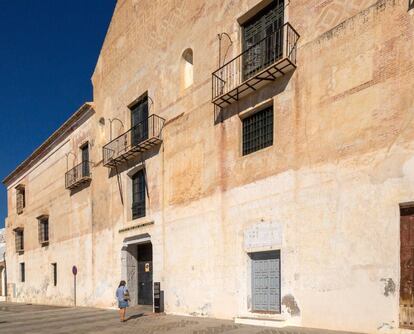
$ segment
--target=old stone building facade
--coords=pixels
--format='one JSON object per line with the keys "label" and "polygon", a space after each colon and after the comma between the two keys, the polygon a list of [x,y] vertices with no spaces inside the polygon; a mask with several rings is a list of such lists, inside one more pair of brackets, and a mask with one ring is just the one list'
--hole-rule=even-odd
{"label": "old stone building facade", "polygon": [[284,326],[290,325],[372,332],[378,331],[399,332],[414,325],[412,280],[414,204],[414,12],[406,0],[313,0],[165,1],[119,0],[92,77],[94,101],[83,106],[4,181],[8,191],[8,216],[6,220],[8,296],[11,301],[71,305],[75,302],[73,266],[77,266],[76,304],[86,306],[115,307],[114,291],[120,279],[126,279],[134,304],[153,304],[153,282],[160,282],[166,313],[235,319],[239,322]]}

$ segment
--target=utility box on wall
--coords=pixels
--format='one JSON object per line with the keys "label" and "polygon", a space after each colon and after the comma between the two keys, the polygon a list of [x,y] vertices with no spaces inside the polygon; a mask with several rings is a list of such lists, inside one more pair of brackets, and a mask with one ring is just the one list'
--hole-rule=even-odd
{"label": "utility box on wall", "polygon": [[156,313],[160,313],[164,312],[163,301],[163,291],[161,291],[160,286],[160,282],[154,282],[154,290],[153,288],[154,294],[154,312]]}

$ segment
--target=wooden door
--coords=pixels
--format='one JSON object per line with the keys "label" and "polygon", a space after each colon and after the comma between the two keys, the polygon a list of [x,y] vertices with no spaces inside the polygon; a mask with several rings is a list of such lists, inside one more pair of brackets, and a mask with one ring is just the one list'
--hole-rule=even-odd
{"label": "wooden door", "polygon": [[81,147],[82,165],[82,177],[89,177],[89,171],[90,173],[89,166],[89,145],[88,143]]}
{"label": "wooden door", "polygon": [[149,243],[147,244],[138,245],[138,305],[153,305],[153,283],[152,250],[152,244]]}
{"label": "wooden door", "polygon": [[243,51],[245,51],[243,58],[243,79],[247,79],[268,66],[281,56],[283,45],[283,32],[282,28],[284,21],[284,0],[279,0],[273,2],[267,7],[243,25]]}
{"label": "wooden door", "polygon": [[253,253],[250,255],[252,260],[252,307],[254,312],[280,313],[280,253],[275,251],[270,252],[265,252]]}
{"label": "wooden door", "polygon": [[148,139],[148,97],[145,97],[137,103],[131,110],[131,137],[132,135],[131,142],[132,146],[135,146],[147,139]]}
{"label": "wooden door", "polygon": [[400,285],[400,327],[405,328],[414,329],[414,208],[401,211],[400,238],[401,245],[400,254],[400,268],[401,272]]}

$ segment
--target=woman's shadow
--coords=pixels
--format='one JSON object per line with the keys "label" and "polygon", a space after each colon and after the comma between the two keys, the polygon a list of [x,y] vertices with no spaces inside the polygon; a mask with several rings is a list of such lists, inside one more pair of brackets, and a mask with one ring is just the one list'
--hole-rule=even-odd
{"label": "woman's shadow", "polygon": [[125,322],[129,322],[127,321],[135,319],[142,317],[146,315],[143,313],[137,313],[139,314],[135,314],[130,316],[125,319]]}

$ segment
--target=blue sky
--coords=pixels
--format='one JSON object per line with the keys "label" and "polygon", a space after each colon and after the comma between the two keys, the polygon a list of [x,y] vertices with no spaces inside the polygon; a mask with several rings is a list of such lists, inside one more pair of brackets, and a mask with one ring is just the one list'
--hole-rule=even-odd
{"label": "blue sky", "polygon": [[[2,181],[6,176],[69,117],[83,102],[92,100],[91,78],[115,5],[115,0],[18,0],[12,1],[0,0],[0,159],[0,177]],[[5,187],[0,186],[0,227],[4,227],[4,219],[7,214],[7,201]]]}

